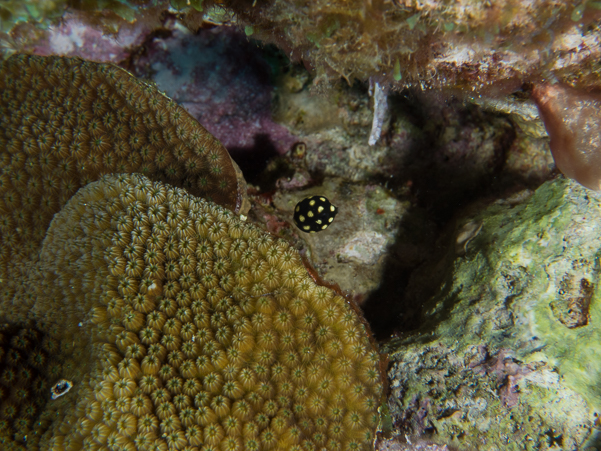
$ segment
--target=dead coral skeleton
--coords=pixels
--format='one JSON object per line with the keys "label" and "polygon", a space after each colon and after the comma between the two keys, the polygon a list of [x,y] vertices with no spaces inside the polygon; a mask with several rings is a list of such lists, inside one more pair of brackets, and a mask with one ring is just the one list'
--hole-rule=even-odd
{"label": "dead coral skeleton", "polygon": [[374,98],[374,110],[372,127],[368,142],[369,146],[374,146],[381,136],[382,129],[385,117],[388,110],[387,97],[387,93],[385,89],[379,82],[374,82],[370,77],[370,85],[369,94]]}

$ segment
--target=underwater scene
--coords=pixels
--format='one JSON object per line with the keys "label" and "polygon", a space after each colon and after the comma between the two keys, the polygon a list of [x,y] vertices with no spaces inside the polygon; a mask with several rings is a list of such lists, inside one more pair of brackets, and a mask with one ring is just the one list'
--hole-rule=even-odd
{"label": "underwater scene", "polygon": [[0,451],[601,451],[601,0],[0,0]]}

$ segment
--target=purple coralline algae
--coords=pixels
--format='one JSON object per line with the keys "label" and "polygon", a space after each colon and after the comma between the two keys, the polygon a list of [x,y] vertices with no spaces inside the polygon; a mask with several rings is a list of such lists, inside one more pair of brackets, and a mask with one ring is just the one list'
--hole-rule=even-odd
{"label": "purple coralline algae", "polygon": [[96,27],[90,26],[85,15],[74,13],[66,13],[60,22],[48,28],[46,36],[35,43],[31,48],[32,53],[44,56],[54,55],[67,56],[75,56],[100,62],[112,62],[117,63],[129,57],[131,50],[141,45],[153,28],[149,23],[140,22],[128,23],[123,24],[114,34],[108,34]]}
{"label": "purple coralline algae", "polygon": [[271,102],[274,95],[271,68],[255,45],[249,43],[246,37],[227,27],[200,30],[198,34],[192,34],[182,27],[174,26],[169,37],[155,37],[147,46],[144,56],[136,58],[134,72],[149,78],[170,97],[183,106],[235,155],[246,150],[255,150],[261,154],[284,154],[297,140],[286,128],[274,122],[271,117]]}
{"label": "purple coralline algae", "polygon": [[10,0],[0,5],[0,59],[16,52],[31,53],[44,56],[54,55],[65,56],[77,56],[94,61],[118,63],[130,55],[131,50],[141,45],[147,35],[161,25],[167,5],[164,1],[144,2],[136,1],[129,3],[125,1],[107,3],[95,2],[66,2],[62,0],[20,0],[14,1]]}

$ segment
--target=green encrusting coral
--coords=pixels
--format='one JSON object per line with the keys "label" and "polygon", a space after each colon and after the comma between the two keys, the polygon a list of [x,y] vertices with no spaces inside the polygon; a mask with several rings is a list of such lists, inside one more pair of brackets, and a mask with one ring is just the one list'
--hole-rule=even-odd
{"label": "green encrusting coral", "polygon": [[[568,180],[562,178],[543,184],[530,198],[499,201],[471,217],[468,221],[482,228],[472,227],[473,235],[445,257],[449,268],[438,273],[432,264],[417,276],[425,281],[429,276],[441,282],[438,293],[425,304],[424,326],[418,332],[392,342],[387,346],[393,366],[389,373],[394,398],[399,402],[392,407],[394,420],[415,432],[434,427],[434,438],[464,449],[494,450],[500,449],[579,449],[592,435],[595,415],[601,405],[601,307],[599,300],[598,277],[601,242],[598,229],[601,219],[601,197]],[[419,426],[411,416],[421,406],[427,413]]]}

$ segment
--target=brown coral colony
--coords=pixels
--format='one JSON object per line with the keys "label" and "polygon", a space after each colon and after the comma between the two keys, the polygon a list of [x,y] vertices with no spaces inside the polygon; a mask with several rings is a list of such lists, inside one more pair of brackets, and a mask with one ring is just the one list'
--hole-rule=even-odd
{"label": "brown coral colony", "polygon": [[[367,450],[372,445],[382,387],[378,353],[373,349],[363,323],[343,298],[311,281],[294,248],[243,222],[229,210],[198,196],[204,194],[232,209],[240,206],[240,181],[231,160],[220,144],[166,97],[117,68],[70,59],[17,56],[5,63],[0,71],[1,103],[0,179],[1,309],[5,322],[34,324],[31,367],[54,371],[43,380],[48,401],[52,385],[66,379],[73,386],[61,396],[37,406],[28,417],[23,406],[14,403],[15,395],[1,398],[0,441],[6,449],[101,450]],[[103,175],[113,172],[142,172],[146,175]],[[5,404],[22,412],[9,417]],[[188,191],[165,184],[179,181]],[[44,419],[36,430],[32,425],[37,417]],[[5,353],[13,342],[2,341]],[[13,336],[26,336],[16,328]]]}
{"label": "brown coral colony", "polygon": [[[0,225],[3,234],[13,234],[17,223],[27,227],[15,240],[19,241],[30,232],[38,235],[45,230],[51,218],[79,188],[107,173],[143,173],[153,179],[184,187],[194,194],[205,197],[236,211],[240,209],[245,186],[225,148],[186,112],[152,86],[139,81],[118,67],[88,62],[77,58],[43,57],[16,55],[2,64],[0,75],[0,145],[3,149],[0,185],[4,213],[13,212],[14,223]],[[39,227],[35,232],[30,225]]]}
{"label": "brown coral colony", "polygon": [[[68,203],[49,230],[54,246],[69,238],[78,242],[93,259],[87,263],[98,269],[105,260],[110,264],[95,277],[105,278],[101,289],[89,296],[93,327],[97,327],[95,342],[89,345],[96,357],[88,380],[80,378],[77,411],[66,416],[49,441],[57,449],[102,446],[124,449],[213,449],[366,449],[372,442],[381,387],[378,354],[372,349],[361,322],[342,297],[311,282],[295,250],[242,222],[227,210],[140,176],[109,176],[84,188]],[[60,271],[54,261],[43,268],[38,284],[50,298],[70,296],[50,314],[68,316],[68,309],[86,290],[81,282],[73,281],[78,272]],[[67,261],[81,261],[81,247],[64,254]],[[58,272],[73,285],[66,292],[53,276]],[[164,210],[152,221],[147,214],[160,205]],[[148,239],[145,246],[136,243],[137,230]],[[97,221],[109,208],[112,212],[112,221]],[[97,410],[103,414],[85,414],[86,409]],[[159,192],[163,201],[153,200]],[[112,244],[105,248],[108,237]]]}

